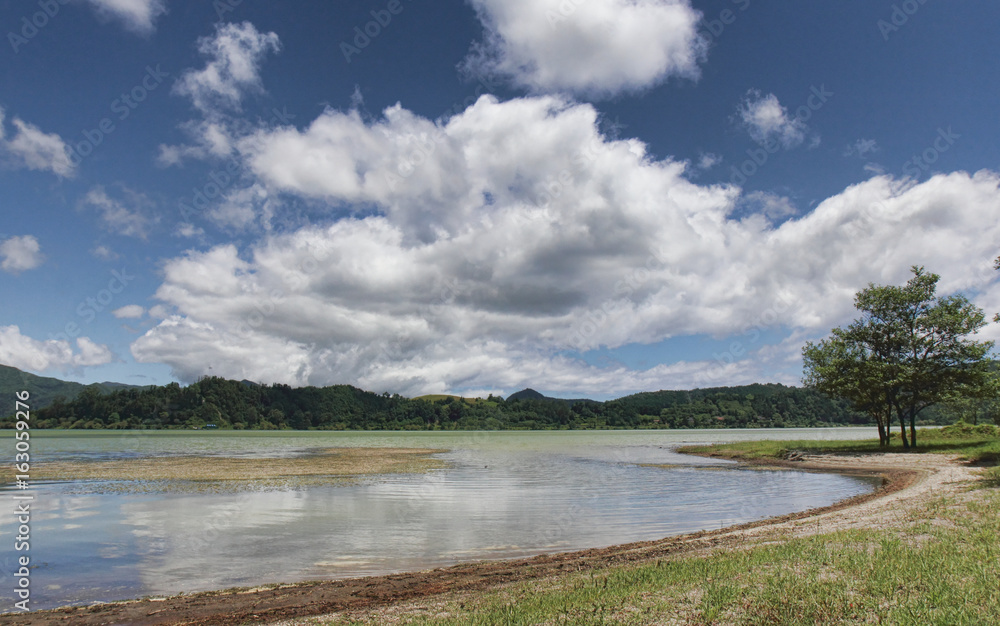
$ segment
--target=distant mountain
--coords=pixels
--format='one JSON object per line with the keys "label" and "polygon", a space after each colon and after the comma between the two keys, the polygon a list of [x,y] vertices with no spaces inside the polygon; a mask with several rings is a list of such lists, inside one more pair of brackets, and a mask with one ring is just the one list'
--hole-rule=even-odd
{"label": "distant mountain", "polygon": [[597,403],[597,401],[586,399],[568,399],[549,397],[542,394],[530,388],[527,388],[523,390],[512,394],[507,398],[508,402],[516,400],[527,400],[548,401],[568,404],[571,405],[582,402],[593,403]]}
{"label": "distant mountain", "polygon": [[511,394],[507,399],[507,401],[520,400],[541,400],[548,399],[544,395],[530,388]]}
{"label": "distant mountain", "polygon": [[[32,410],[40,409],[52,405],[55,399],[61,395],[67,402],[75,399],[88,385],[47,377],[38,376],[6,365],[0,365],[0,415],[7,415],[13,413],[14,393],[27,390],[31,395],[28,403]],[[123,389],[135,388],[137,386],[111,382],[93,384],[104,394]]]}

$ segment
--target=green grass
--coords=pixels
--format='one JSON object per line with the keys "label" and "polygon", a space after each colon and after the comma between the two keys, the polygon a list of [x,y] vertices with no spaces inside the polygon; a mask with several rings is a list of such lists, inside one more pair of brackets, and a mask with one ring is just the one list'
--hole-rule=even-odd
{"label": "green grass", "polygon": [[877,440],[845,441],[758,441],[700,446],[689,446],[680,448],[680,452],[735,459],[783,459],[794,450],[808,454],[867,454],[883,452],[890,453],[938,453],[959,455],[968,462],[980,464],[996,464],[1000,459],[1000,439],[997,435],[995,427],[971,427],[959,424],[938,430],[918,430],[918,447],[909,449],[903,448],[898,440],[888,447],[880,447]]}
{"label": "green grass", "polygon": [[349,616],[315,623],[332,624],[368,623],[457,624],[636,624],[659,623],[706,624],[840,624],[844,623],[927,624],[1000,624],[996,609],[1000,604],[1000,491],[978,491],[976,497],[940,498],[902,519],[890,530],[846,531],[749,548],[720,550],[706,557],[685,557],[636,566],[623,566],[564,576],[550,581],[524,583],[398,613],[361,618]]}

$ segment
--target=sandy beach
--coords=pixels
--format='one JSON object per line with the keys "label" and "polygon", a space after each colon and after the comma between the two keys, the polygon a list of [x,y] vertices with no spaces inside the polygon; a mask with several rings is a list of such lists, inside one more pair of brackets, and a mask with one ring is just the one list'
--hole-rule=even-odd
{"label": "sandy beach", "polygon": [[660,540],[506,561],[480,562],[426,571],[334,581],[324,581],[220,591],[53,610],[21,615],[1,615],[0,624],[259,624],[313,624],[312,616],[334,615],[392,621],[393,615],[520,581],[552,579],[566,573],[624,564],[639,563],[695,555],[721,548],[756,545],[760,543],[855,528],[889,528],[908,513],[935,497],[946,495],[961,497],[977,471],[948,456],[924,454],[859,455],[855,456],[810,455],[796,461],[770,461],[761,465],[881,477],[884,483],[875,492],[816,509],[721,529],[670,537]]}

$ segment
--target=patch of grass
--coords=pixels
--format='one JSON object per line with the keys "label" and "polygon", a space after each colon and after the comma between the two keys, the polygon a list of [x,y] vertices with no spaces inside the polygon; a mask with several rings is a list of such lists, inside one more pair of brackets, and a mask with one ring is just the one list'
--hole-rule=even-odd
{"label": "patch of grass", "polygon": [[430,615],[425,607],[402,607],[380,615],[347,614],[331,619],[311,619],[308,623],[333,624],[587,624],[626,623],[745,624],[749,625],[871,623],[912,624],[995,624],[1000,598],[1000,491],[989,490],[942,498],[925,505],[887,529],[845,531],[742,548],[719,550],[707,556],[678,557],[636,566],[619,566],[542,581],[534,581],[436,602]]}
{"label": "patch of grass", "polygon": [[918,431],[918,447],[904,449],[898,441],[887,447],[880,446],[877,439],[856,441],[845,440],[825,441],[817,440],[807,441],[755,441],[699,446],[680,447],[679,452],[732,459],[786,459],[793,451],[808,454],[839,454],[910,453],[939,453],[960,455],[966,461],[979,464],[995,464],[1000,458],[1000,440],[994,430],[978,429],[964,430],[950,428]]}

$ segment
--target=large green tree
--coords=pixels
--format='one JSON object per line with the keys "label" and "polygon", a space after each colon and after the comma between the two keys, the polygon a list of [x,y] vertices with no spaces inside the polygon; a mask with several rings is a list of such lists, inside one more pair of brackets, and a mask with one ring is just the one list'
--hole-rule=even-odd
{"label": "large green tree", "polygon": [[913,266],[913,277],[903,286],[870,285],[855,296],[855,306],[862,315],[847,327],[834,329],[829,338],[817,343],[807,343],[803,350],[806,384],[828,394],[845,398],[857,409],[866,411],[876,419],[880,428],[880,440],[884,446],[890,442],[892,417],[897,418],[904,448],[917,444],[916,417],[927,407],[953,397],[958,393],[980,393],[989,381],[988,355],[993,346],[992,342],[981,342],[971,338],[986,324],[984,313],[963,295],[937,297],[936,289],[940,276]]}

